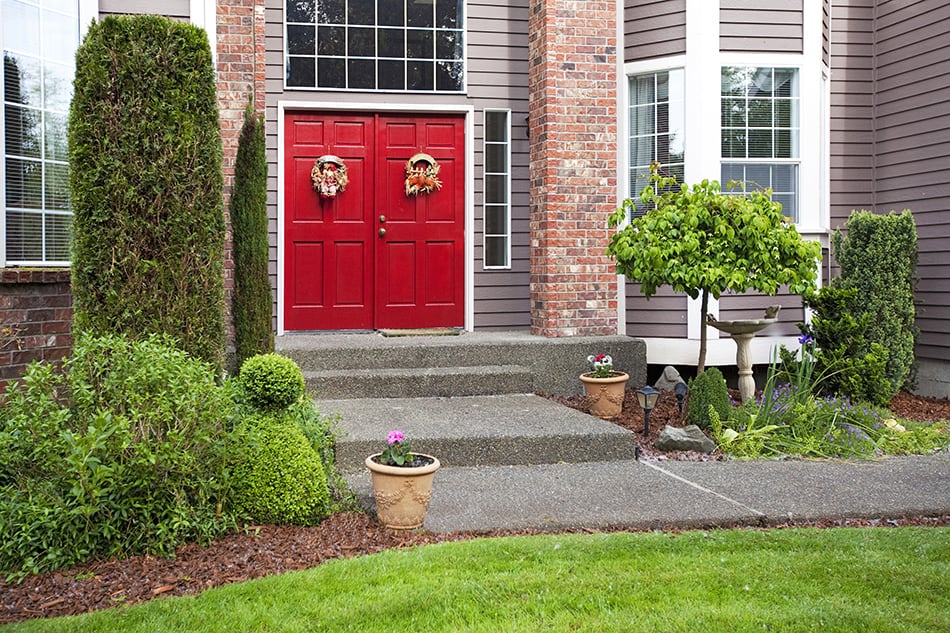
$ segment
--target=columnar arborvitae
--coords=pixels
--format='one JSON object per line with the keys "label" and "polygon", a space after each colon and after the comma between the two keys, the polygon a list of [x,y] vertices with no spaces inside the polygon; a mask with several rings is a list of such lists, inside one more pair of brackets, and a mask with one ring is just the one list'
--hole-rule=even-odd
{"label": "columnar arborvitae", "polygon": [[197,27],[156,16],[108,17],[90,27],[76,57],[76,77],[69,121],[70,194],[73,208],[72,275],[76,331],[96,333],[120,332],[137,339],[154,332],[166,333],[178,339],[184,350],[221,368],[223,362],[224,322],[223,259],[225,227],[222,197],[222,155],[213,64],[207,34]]}
{"label": "columnar arborvitae", "polygon": [[234,290],[232,305],[235,333],[236,367],[240,367],[245,360],[255,355],[272,352],[274,348],[274,335],[272,325],[272,298],[268,270],[269,257],[267,205],[267,171],[264,123],[249,102],[239,141],[235,165],[234,184],[230,202],[230,214],[233,234]]}
{"label": "columnar arborvitae", "polygon": [[894,393],[910,379],[914,362],[914,348],[918,333],[915,323],[914,297],[917,278],[916,269],[918,257],[916,226],[911,211],[905,211],[880,215],[867,211],[853,212],[846,223],[847,235],[837,230],[833,237],[834,254],[840,266],[839,287],[857,290],[857,302],[870,316],[870,322],[866,335],[869,342],[881,344],[888,352],[886,374]]}

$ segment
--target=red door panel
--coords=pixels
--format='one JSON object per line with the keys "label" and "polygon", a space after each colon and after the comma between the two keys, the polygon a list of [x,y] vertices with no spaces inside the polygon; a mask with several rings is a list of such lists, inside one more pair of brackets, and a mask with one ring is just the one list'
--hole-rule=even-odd
{"label": "red door panel", "polygon": [[[417,117],[387,116],[379,119],[378,148],[381,190],[377,192],[378,208],[386,217],[386,235],[380,239],[385,256],[376,260],[377,287],[390,289],[377,295],[377,328],[410,328],[464,325],[464,135],[464,120],[460,117],[421,116]],[[440,165],[441,190],[409,197],[405,193],[405,166],[408,159],[420,152],[430,154]]]}
{"label": "red door panel", "polygon": [[[464,321],[464,118],[448,116],[413,116],[345,115],[322,113],[291,113],[285,119],[285,276],[284,323],[287,330],[324,330],[461,326]],[[346,190],[333,199],[322,199],[311,187],[310,173],[316,159],[325,154],[339,155],[347,166],[349,181]],[[429,153],[440,163],[441,189],[430,194],[410,197],[405,194],[405,164],[417,152]]]}

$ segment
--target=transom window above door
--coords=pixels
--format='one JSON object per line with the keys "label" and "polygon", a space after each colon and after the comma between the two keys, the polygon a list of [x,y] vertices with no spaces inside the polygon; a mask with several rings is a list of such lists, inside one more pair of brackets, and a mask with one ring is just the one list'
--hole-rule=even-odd
{"label": "transom window above door", "polygon": [[334,90],[428,92],[463,93],[465,84],[464,39],[464,0],[285,0],[285,83],[287,88]]}

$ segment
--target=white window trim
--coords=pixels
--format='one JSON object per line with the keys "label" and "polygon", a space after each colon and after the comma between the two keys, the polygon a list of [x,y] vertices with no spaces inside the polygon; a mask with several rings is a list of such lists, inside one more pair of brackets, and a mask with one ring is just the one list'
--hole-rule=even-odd
{"label": "white window trim", "polygon": [[[482,271],[511,270],[512,238],[511,222],[512,200],[511,177],[512,173],[511,154],[512,154],[511,109],[487,108],[483,112],[483,162],[482,221]],[[506,192],[506,221],[505,232],[506,242],[505,265],[486,265],[487,241],[487,225],[486,218],[488,205],[486,201],[487,177],[489,173],[486,168],[487,162],[487,113],[504,113],[506,124],[506,140],[505,144],[506,156],[505,188]],[[493,204],[492,206],[496,208],[501,205]],[[491,174],[498,175],[498,171]],[[499,236],[499,234],[492,234],[492,236]]]}
{"label": "white window trim", "polygon": [[[468,50],[469,46],[470,33],[467,26],[469,11],[468,0],[463,0],[463,18],[460,30],[463,34],[462,60],[463,66],[463,81],[460,90],[449,92],[433,90],[429,91],[334,88],[311,86],[288,86],[286,68],[289,55],[288,51],[287,22],[285,12],[286,0],[281,4],[282,18],[282,83],[284,92],[326,92],[349,93],[384,94],[439,95],[467,95],[470,70]],[[196,2],[201,0],[191,0]]]}

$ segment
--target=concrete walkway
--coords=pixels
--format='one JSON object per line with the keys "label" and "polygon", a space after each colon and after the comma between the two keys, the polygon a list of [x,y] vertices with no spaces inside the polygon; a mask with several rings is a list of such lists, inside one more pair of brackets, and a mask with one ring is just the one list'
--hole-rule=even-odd
{"label": "concrete walkway", "polygon": [[[425,527],[434,533],[461,530],[595,528],[619,526],[642,528],[666,526],[699,527],[776,524],[789,520],[856,518],[894,518],[907,515],[950,515],[950,453],[863,461],[809,461],[799,460],[740,462],[633,461],[627,431],[533,395],[516,396],[318,401],[323,412],[339,412],[346,435],[338,450],[351,454],[351,463],[342,466],[348,482],[369,511],[374,510],[369,474],[355,465],[368,454],[382,449],[387,431],[397,427],[407,432],[419,452],[434,452],[445,464],[437,474]],[[570,446],[583,446],[586,435],[605,452],[585,448],[571,451]],[[453,455],[482,455],[472,463],[460,463]],[[557,453],[556,446],[567,447],[566,453]]]}

